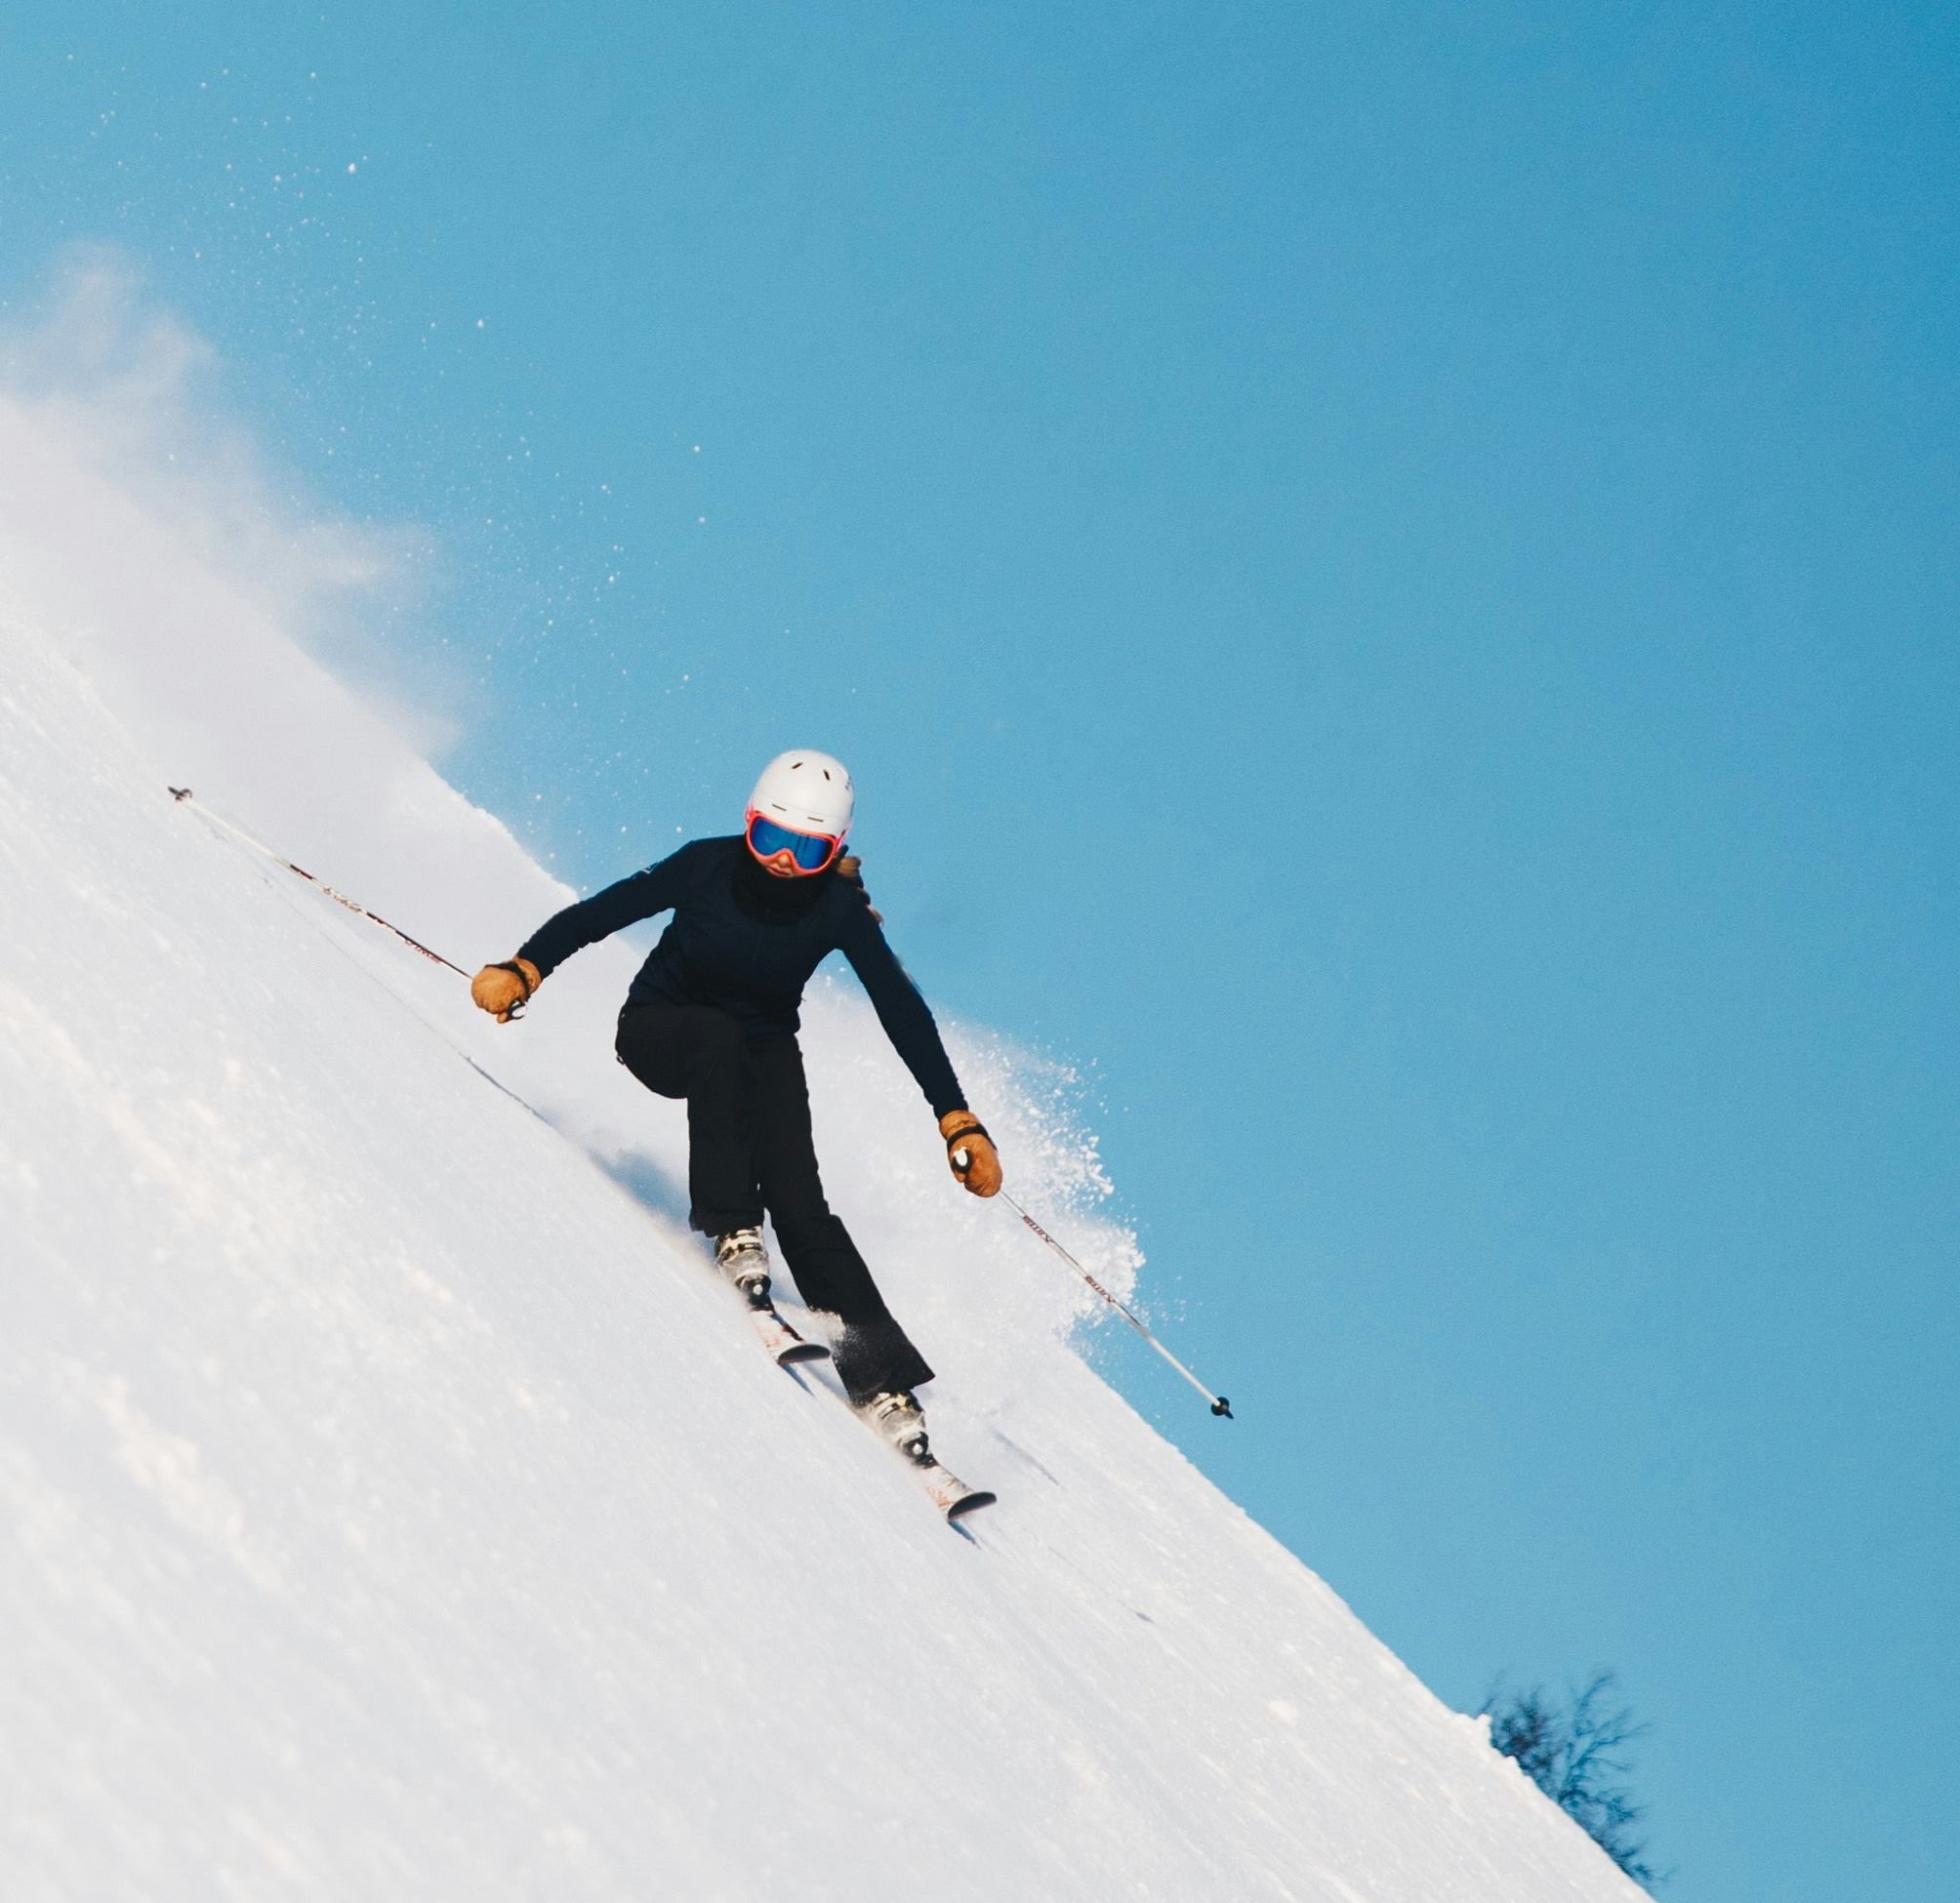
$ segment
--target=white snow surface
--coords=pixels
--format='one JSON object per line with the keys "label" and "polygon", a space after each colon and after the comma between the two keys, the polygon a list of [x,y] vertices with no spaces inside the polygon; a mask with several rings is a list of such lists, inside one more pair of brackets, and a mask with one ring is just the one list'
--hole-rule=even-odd
{"label": "white snow surface", "polygon": [[[1010,1220],[958,1192],[925,1108],[852,990],[820,987],[806,1035],[832,1195],[942,1378],[926,1393],[936,1444],[1001,1504],[951,1529],[844,1408],[827,1373],[800,1380],[769,1364],[680,1222],[683,1120],[613,1064],[610,1023],[638,951],[617,942],[580,954],[510,1029],[472,1011],[463,983],[249,853],[164,791],[179,783],[466,965],[505,954],[568,895],[284,628],[282,606],[93,452],[58,404],[0,396],[0,1890],[9,1898],[1249,1898],[1549,1903],[1642,1894],[1464,1719],[1438,1702],[1312,1572],[1212,1487],[1080,1359],[1081,1293]],[[1092,1212],[1101,1172],[1054,1073],[998,1040],[955,1027],[955,1054],[1023,1194],[1121,1283],[1138,1267],[1129,1236]],[[903,895],[878,893],[903,950]]]}

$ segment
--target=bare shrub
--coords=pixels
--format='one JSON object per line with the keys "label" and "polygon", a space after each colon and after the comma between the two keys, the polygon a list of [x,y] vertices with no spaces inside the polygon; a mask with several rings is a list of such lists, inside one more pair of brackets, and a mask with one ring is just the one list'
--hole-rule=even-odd
{"label": "bare shrub", "polygon": [[1662,1881],[1647,1860],[1648,1842],[1636,1830],[1646,1808],[1632,1800],[1623,1782],[1632,1767],[1626,1749],[1649,1730],[1616,1696],[1615,1674],[1601,1669],[1581,1687],[1570,1688],[1564,1703],[1554,1703],[1540,1686],[1514,1690],[1499,1679],[1478,1711],[1489,1718],[1491,1745],[1515,1761],[1539,1788],[1578,1823],[1631,1879],[1650,1887]]}

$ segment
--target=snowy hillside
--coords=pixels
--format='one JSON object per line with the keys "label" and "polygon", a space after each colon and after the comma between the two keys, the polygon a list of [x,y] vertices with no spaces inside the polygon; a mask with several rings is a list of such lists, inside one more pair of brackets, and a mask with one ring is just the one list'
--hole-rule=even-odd
{"label": "snowy hillside", "polygon": [[[286,638],[273,607],[68,447],[51,415],[0,400],[0,1290],[1,1869],[8,1898],[1239,1898],[1529,1903],[1639,1896],[1590,1842],[1100,1381],[1067,1344],[1077,1294],[1012,1227],[947,1179],[929,1117],[858,1000],[840,985],[812,1011],[812,1079],[833,1193],[942,1377],[927,1396],[947,1459],[1002,1497],[965,1535],[939,1522],[826,1385],[770,1367],[674,1215],[683,1124],[612,1064],[608,1025],[635,953],[617,943],[580,955],[510,1030],[479,1018],[458,981],[244,852],[164,792],[176,779],[467,964],[505,953],[564,896],[495,820],[468,806],[387,722]],[[969,1033],[955,1052],[1030,1202],[1059,1212],[1118,1280],[1135,1267],[1127,1237],[1082,1212],[1096,1164],[1035,1066]]]}

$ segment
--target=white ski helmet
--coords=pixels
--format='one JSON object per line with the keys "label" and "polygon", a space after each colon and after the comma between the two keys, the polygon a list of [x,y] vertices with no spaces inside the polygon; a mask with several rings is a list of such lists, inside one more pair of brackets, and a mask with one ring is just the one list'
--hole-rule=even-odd
{"label": "white ski helmet", "polygon": [[816,833],[841,840],[849,830],[854,809],[854,789],[848,772],[836,757],[814,749],[800,749],[781,753],[764,768],[750,797],[748,810],[799,831]]}

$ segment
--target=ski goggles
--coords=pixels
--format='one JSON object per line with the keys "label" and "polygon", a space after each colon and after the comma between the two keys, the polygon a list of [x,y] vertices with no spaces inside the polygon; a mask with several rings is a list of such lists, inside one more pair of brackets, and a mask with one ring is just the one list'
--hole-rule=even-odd
{"label": "ski goggles", "polygon": [[753,810],[748,816],[747,832],[748,843],[757,859],[766,863],[787,850],[798,872],[812,874],[827,869],[839,852],[843,843],[841,837],[802,832],[785,827]]}

